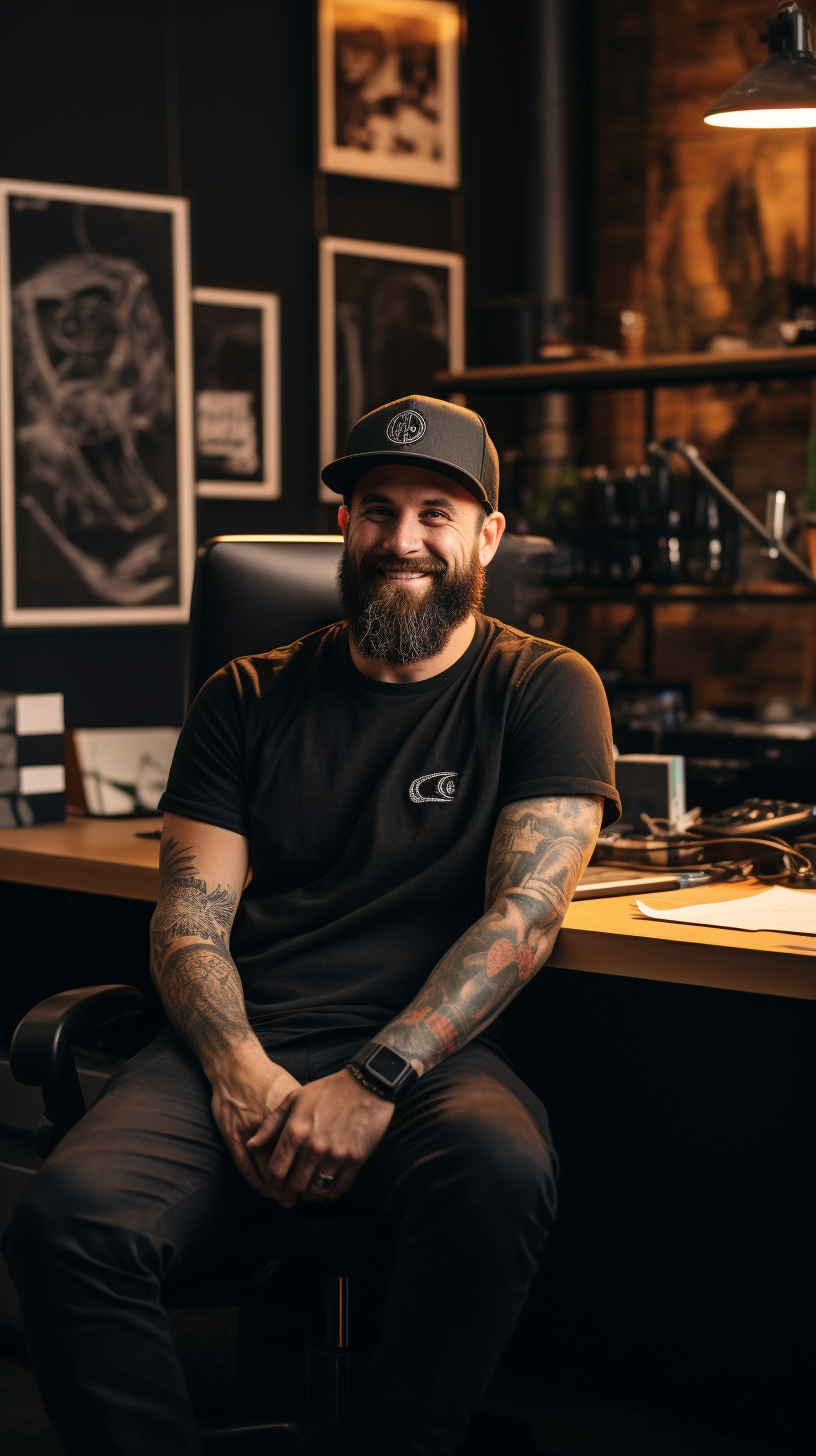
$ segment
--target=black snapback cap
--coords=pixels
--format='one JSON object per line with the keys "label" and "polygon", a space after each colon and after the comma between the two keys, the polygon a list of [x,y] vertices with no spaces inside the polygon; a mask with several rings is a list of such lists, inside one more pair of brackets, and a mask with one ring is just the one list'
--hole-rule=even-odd
{"label": "black snapback cap", "polygon": [[321,473],[324,484],[347,499],[358,476],[377,466],[405,459],[448,476],[469,490],[488,512],[498,507],[499,467],[498,455],[481,417],[472,411],[446,401],[419,395],[412,395],[384,405],[362,417],[353,427],[347,443],[347,453],[324,467]]}

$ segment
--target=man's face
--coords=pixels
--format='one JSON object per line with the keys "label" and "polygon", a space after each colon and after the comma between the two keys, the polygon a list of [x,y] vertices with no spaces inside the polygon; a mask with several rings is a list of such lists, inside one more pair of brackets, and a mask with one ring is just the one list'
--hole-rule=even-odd
{"label": "man's face", "polygon": [[339,66],[344,79],[348,85],[356,87],[360,85],[364,79],[375,71],[381,59],[374,50],[347,41],[341,43],[338,47],[338,54]]}
{"label": "man's face", "polygon": [[484,581],[484,567],[495,553],[504,523],[499,515],[488,516],[470,492],[438,472],[409,464],[379,466],[363,474],[355,485],[350,510],[343,506],[338,514],[346,545],[340,571],[341,595],[356,646],[364,655],[403,664],[434,656],[443,649],[452,631],[480,604]]}

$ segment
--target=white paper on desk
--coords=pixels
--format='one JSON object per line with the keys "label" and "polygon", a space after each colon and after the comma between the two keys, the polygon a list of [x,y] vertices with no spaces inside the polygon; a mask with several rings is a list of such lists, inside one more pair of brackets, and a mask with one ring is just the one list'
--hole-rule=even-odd
{"label": "white paper on desk", "polygon": [[816,890],[795,890],[776,886],[757,895],[718,903],[688,905],[669,910],[656,910],[638,899],[636,903],[640,911],[649,918],[687,924],[751,931],[772,931],[816,935]]}

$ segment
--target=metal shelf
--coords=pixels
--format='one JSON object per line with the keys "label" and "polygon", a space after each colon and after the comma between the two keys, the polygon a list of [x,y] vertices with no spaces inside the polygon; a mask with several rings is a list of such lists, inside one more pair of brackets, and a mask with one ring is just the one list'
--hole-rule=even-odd
{"label": "metal shelf", "polygon": [[627,587],[594,587],[579,583],[543,583],[538,590],[541,605],[560,603],[569,608],[572,622],[585,624],[590,606],[615,604],[631,606],[634,610],[615,636],[598,667],[610,667],[616,654],[628,639],[639,622],[642,630],[641,671],[644,679],[649,680],[654,676],[655,612],[658,608],[675,604],[714,603],[730,604],[816,606],[816,595],[789,583],[757,582],[742,587],[720,588],[684,584],[676,587],[658,587],[645,584]]}

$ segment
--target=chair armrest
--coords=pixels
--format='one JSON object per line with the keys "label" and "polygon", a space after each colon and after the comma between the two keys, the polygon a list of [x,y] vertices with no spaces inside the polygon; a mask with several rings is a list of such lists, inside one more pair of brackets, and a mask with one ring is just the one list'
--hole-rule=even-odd
{"label": "chair armrest", "polygon": [[142,993],[129,985],[116,984],[98,987],[86,987],[60,993],[41,1002],[25,1015],[15,1031],[9,1053],[10,1069],[16,1080],[25,1085],[41,1085],[45,1112],[35,1135],[35,1145],[41,1157],[45,1157],[85,1113],[86,1108],[70,1046],[73,1038],[104,1023],[141,1010],[144,1004]]}
{"label": "chair armrest", "polygon": [[121,983],[101,986],[80,988],[56,994],[39,1003],[21,1020],[13,1036],[9,1057],[11,1072],[17,1081],[26,1085],[44,1085],[59,1079],[71,1040],[84,1032],[125,1014],[132,1014],[144,1009],[143,995],[135,988]]}

